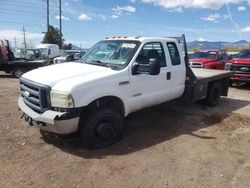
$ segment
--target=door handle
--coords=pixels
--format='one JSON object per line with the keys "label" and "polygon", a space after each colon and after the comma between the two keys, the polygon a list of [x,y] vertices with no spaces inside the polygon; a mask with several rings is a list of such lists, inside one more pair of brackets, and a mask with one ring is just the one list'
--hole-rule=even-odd
{"label": "door handle", "polygon": [[171,72],[167,72],[167,80],[170,80],[171,78]]}

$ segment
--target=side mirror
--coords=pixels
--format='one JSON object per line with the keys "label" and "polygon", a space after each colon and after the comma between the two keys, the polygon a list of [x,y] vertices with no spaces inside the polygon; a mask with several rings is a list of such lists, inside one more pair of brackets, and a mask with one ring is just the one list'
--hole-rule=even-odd
{"label": "side mirror", "polygon": [[157,59],[154,58],[153,60],[153,58],[149,60],[149,70],[148,71],[149,75],[158,75],[160,72],[160,64]]}
{"label": "side mirror", "polygon": [[136,62],[133,65],[132,70],[132,74],[135,75],[140,74],[157,75],[160,73],[160,64],[157,59],[150,59],[149,62],[149,64],[140,64]]}

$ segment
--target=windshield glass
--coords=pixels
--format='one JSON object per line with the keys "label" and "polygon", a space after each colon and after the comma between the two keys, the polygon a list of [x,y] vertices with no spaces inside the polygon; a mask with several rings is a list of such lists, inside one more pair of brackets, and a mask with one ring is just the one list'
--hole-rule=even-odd
{"label": "windshield glass", "polygon": [[195,52],[192,56],[192,58],[199,58],[212,59],[216,59],[216,52]]}
{"label": "windshield glass", "polygon": [[48,55],[48,48],[39,48],[40,52],[41,50],[42,55]]}
{"label": "windshield glass", "polygon": [[250,57],[250,49],[246,49],[248,50],[241,50],[240,53],[235,57],[238,58],[242,58],[249,59]]}
{"label": "windshield glass", "polygon": [[105,41],[101,41],[92,47],[80,60],[80,61],[84,61],[85,63],[94,64],[98,63],[99,64],[115,66],[126,66],[129,61],[130,61],[138,47],[140,43],[139,41],[121,40],[110,40]]}

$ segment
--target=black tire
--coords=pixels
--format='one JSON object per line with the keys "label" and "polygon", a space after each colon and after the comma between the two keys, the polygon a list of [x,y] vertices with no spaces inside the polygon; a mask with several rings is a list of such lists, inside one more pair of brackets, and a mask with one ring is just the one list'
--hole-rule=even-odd
{"label": "black tire", "polygon": [[86,116],[83,115],[80,121],[80,131],[81,141],[83,145],[89,149],[96,149],[103,148],[103,147],[111,145],[117,142],[122,138],[123,130],[123,121],[121,117],[118,113],[111,109],[100,109],[91,113],[90,113]]}
{"label": "black tire", "polygon": [[22,68],[14,68],[11,72],[12,76],[18,78],[20,78],[22,75],[23,74],[27,71],[26,70]]}
{"label": "black tire", "polygon": [[219,104],[221,96],[221,87],[220,83],[216,82],[212,84],[208,89],[208,94],[205,100],[207,105],[210,106],[215,106]]}
{"label": "black tire", "polygon": [[233,87],[234,81],[233,80],[229,80],[229,86],[232,87]]}

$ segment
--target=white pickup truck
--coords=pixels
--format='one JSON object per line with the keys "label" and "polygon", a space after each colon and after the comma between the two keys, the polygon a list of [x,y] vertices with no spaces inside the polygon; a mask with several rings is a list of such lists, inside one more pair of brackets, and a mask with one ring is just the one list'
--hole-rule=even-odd
{"label": "white pickup truck", "polygon": [[175,37],[171,38],[147,38],[139,37],[129,38],[125,37],[109,38],[99,42],[95,45],[81,58],[79,62],[65,63],[41,68],[25,73],[20,79],[21,96],[19,97],[18,104],[24,118],[30,125],[35,126],[45,131],[52,132],[59,134],[67,134],[79,132],[81,137],[82,143],[89,148],[100,148],[115,143],[122,137],[123,129],[123,118],[135,111],[182,97],[185,101],[192,102],[204,99],[208,105],[213,106],[218,104],[221,96],[227,96],[228,88],[228,81],[232,74],[231,72],[205,69],[190,69],[188,65],[188,59],[186,47],[185,36],[179,38]]}

